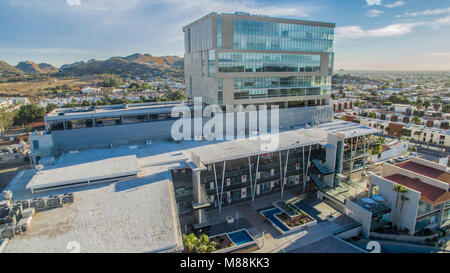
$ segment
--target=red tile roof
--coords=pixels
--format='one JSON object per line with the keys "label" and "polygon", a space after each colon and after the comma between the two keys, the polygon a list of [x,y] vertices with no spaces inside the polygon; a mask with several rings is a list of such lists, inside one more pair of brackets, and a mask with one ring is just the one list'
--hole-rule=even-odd
{"label": "red tile roof", "polygon": [[443,171],[430,167],[415,162],[409,161],[407,161],[402,163],[396,164],[396,166],[416,173],[435,179],[439,180],[446,183],[450,184],[450,173]]}
{"label": "red tile roof", "polygon": [[418,178],[414,179],[399,174],[395,174],[390,176],[384,177],[385,178],[398,184],[401,184],[413,190],[417,191],[421,193],[420,199],[434,206],[445,202],[450,201],[450,192],[444,190],[422,182]]}

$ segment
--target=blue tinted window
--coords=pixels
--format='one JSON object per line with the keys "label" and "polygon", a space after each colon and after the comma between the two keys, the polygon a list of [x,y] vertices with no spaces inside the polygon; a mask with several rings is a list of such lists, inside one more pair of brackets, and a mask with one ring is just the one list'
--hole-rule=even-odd
{"label": "blue tinted window", "polygon": [[333,52],[334,27],[329,27],[281,23],[262,21],[242,20],[234,20],[233,35],[234,49],[257,50],[276,50],[295,51],[318,52]]}
{"label": "blue tinted window", "polygon": [[234,99],[241,99],[264,98],[277,97],[300,96],[325,95],[328,95],[331,87],[331,77],[315,76],[292,76],[290,77],[243,77],[234,79]]}
{"label": "blue tinted window", "polygon": [[304,54],[288,54],[266,53],[253,53],[231,52],[218,52],[218,71],[221,72],[320,72],[320,55]]}

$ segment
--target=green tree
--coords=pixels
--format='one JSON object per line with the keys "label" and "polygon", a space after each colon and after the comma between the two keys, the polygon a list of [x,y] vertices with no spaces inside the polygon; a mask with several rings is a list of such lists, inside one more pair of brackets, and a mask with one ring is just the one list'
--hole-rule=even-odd
{"label": "green tree", "polygon": [[407,192],[406,186],[405,188],[404,186],[400,184],[396,184],[393,188],[393,191],[396,192],[396,199],[395,208],[396,210],[398,206],[398,202],[400,194],[403,194]]}
{"label": "green tree", "polygon": [[182,238],[184,247],[189,251],[187,252],[192,252],[197,244],[198,238],[192,233],[188,235],[184,234],[183,234]]}
{"label": "green tree", "polygon": [[[421,137],[422,131],[421,130],[418,130],[414,132],[414,135],[417,136],[417,142],[421,141],[419,139],[420,135]],[[417,144],[416,145],[417,147]]]}
{"label": "green tree", "polygon": [[442,111],[445,113],[450,113],[450,104],[444,104],[442,108]]}
{"label": "green tree", "polygon": [[398,231],[400,231],[400,222],[401,216],[403,209],[404,203],[408,201],[410,199],[404,195],[408,192],[407,191],[406,187],[402,195],[401,196],[401,202],[400,211],[399,213],[397,225]]}
{"label": "green tree", "polygon": [[419,97],[419,99],[418,97],[414,104],[417,108],[418,109],[420,110],[422,108],[423,104],[423,100]]}
{"label": "green tree", "polygon": [[45,108],[41,108],[39,107],[35,104],[29,104],[25,105],[22,105],[19,109],[18,113],[15,117],[14,123],[17,125],[26,125],[32,122],[42,121],[44,116],[46,112]]}
{"label": "green tree", "polygon": [[195,248],[197,253],[207,253],[212,252],[216,250],[216,242],[211,242],[206,234],[201,234],[197,242],[199,242],[198,243]]}
{"label": "green tree", "polygon": [[212,252],[216,250],[216,242],[211,242],[206,234],[201,234],[198,238],[192,233],[188,235],[184,234],[183,234],[182,238],[184,247],[189,251],[187,252],[191,252],[194,250],[198,253],[207,253]]}
{"label": "green tree", "polygon": [[107,77],[109,78],[105,78],[102,82],[102,86],[105,87],[115,87],[115,88],[119,87],[123,83],[121,79],[116,77]]}
{"label": "green tree", "polygon": [[421,121],[419,117],[417,116],[413,116],[412,120],[411,120],[414,124],[419,125],[420,125],[420,121]]}
{"label": "green tree", "polygon": [[372,155],[377,155],[379,158],[381,155],[382,149],[382,145],[380,144],[376,144],[378,145],[374,145],[372,149]]}
{"label": "green tree", "polygon": [[1,108],[3,109],[0,109],[0,132],[2,132],[7,129],[11,126],[13,125],[15,116],[17,115],[17,112],[18,111],[5,108]]}
{"label": "green tree", "polygon": [[170,101],[182,101],[186,99],[185,93],[184,92],[180,90],[176,90],[176,91],[171,90],[166,94],[166,98]]}
{"label": "green tree", "polygon": [[368,115],[369,118],[376,118],[376,113],[374,112],[369,112]]}
{"label": "green tree", "polygon": [[441,104],[439,102],[435,101],[433,104],[433,108],[435,111],[439,111]]}
{"label": "green tree", "polygon": [[48,113],[57,108],[59,106],[55,104],[48,104],[45,108],[46,113]]}

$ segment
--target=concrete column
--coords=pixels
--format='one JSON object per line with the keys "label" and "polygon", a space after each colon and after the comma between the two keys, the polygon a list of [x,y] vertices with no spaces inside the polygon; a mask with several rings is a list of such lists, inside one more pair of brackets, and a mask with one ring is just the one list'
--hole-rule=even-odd
{"label": "concrete column", "polygon": [[440,211],[438,220],[439,226],[440,228],[443,223],[443,219],[445,208],[445,202],[444,204],[443,202],[442,207]]}
{"label": "concrete column", "polygon": [[[200,170],[192,170],[192,177],[193,197],[193,203],[200,203],[202,202],[201,198],[201,194],[200,175]],[[195,222],[197,223],[201,223],[202,221],[201,210],[195,210],[194,213]]]}

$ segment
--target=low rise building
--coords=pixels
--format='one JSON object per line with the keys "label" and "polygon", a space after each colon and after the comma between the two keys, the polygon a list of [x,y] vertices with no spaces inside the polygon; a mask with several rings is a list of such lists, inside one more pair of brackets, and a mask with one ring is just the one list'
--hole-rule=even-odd
{"label": "low rise building", "polygon": [[[370,185],[369,192],[370,196],[381,196],[382,203],[390,208],[392,212],[384,221],[390,222],[404,232],[413,235],[426,228],[431,229],[436,229],[448,224],[450,220],[450,174],[447,167],[433,162],[418,158],[413,158],[410,160],[396,164],[392,164],[384,163],[381,176],[370,174]],[[406,189],[404,192],[396,192],[394,186],[401,185]]]}

